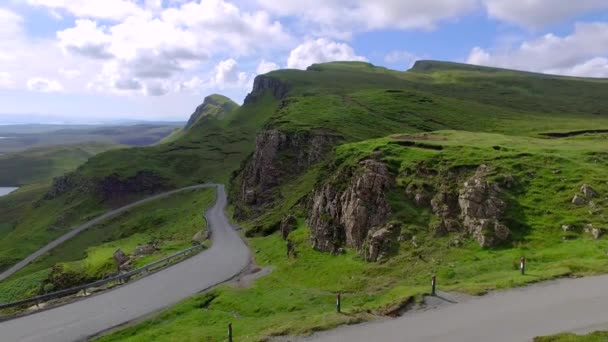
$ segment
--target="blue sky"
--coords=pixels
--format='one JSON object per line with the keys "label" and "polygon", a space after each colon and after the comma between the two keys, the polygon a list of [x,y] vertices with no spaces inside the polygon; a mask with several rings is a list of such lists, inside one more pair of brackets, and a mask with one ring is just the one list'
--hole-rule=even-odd
{"label": "blue sky", "polygon": [[0,0],[0,123],[39,121],[97,122],[116,119],[185,120],[207,94],[222,93],[241,103],[255,76],[279,68],[305,68],[312,63],[336,60],[361,60],[400,70],[407,70],[416,59],[436,59],[574,76],[608,77],[608,1],[604,0],[425,0],[280,0]]}

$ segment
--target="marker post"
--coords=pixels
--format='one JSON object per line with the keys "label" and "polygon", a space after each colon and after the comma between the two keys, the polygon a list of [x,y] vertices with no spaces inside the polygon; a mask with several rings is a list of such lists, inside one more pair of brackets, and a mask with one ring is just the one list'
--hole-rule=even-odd
{"label": "marker post", "polygon": [[436,275],[433,275],[432,278],[432,290],[431,294],[432,296],[436,296]]}
{"label": "marker post", "polygon": [[228,342],[233,342],[233,338],[232,323],[229,323],[228,328]]}
{"label": "marker post", "polygon": [[520,262],[520,267],[521,275],[525,275],[526,264],[526,260],[525,257],[521,257]]}
{"label": "marker post", "polygon": [[337,313],[341,313],[341,294],[339,293],[337,294],[336,307]]}

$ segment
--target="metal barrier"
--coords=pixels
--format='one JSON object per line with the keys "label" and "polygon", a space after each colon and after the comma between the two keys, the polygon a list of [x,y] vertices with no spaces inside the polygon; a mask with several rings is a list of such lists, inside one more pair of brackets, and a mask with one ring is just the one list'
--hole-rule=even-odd
{"label": "metal barrier", "polygon": [[201,244],[179,252],[134,270],[108,278],[84,285],[51,293],[42,295],[27,299],[5,304],[0,304],[0,310],[23,306],[29,304],[38,304],[47,300],[60,298],[75,294],[81,291],[85,291],[90,288],[102,286],[112,282],[117,282],[122,283],[137,275],[148,272],[158,266],[165,263],[169,264],[172,260],[189,254],[198,249],[203,249],[204,245]]}

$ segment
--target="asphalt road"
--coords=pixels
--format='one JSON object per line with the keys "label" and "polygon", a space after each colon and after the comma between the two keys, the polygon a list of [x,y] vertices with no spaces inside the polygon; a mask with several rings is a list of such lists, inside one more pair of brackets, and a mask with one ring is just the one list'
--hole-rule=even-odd
{"label": "asphalt road", "polygon": [[[588,333],[592,331],[608,329],[608,276],[557,280],[528,287],[493,293],[482,297],[476,297],[423,312],[413,312],[397,319],[344,327],[312,336],[300,341],[329,342],[366,342],[370,341],[395,342],[433,342],[437,341],[462,342],[487,341],[498,342],[509,342],[530,341],[537,336],[544,336],[564,332]],[[442,294],[446,299],[450,299],[448,294]]]}
{"label": "asphalt road", "polygon": [[[206,213],[212,232],[212,248],[164,270],[110,291],[99,294],[70,304],[16,319],[0,323],[0,342],[27,342],[32,341],[61,342],[82,340],[97,333],[133,320],[159,310],[197,293],[231,279],[247,267],[250,261],[250,253],[248,248],[231,225],[224,212],[227,201],[224,186],[218,184],[218,194],[216,204]],[[190,190],[205,186],[189,187]],[[147,201],[160,198],[157,196]],[[168,196],[172,193],[160,195]]]}
{"label": "asphalt road", "polygon": [[154,196],[145,199],[108,212],[92,220],[78,226],[71,228],[69,232],[63,235],[27,257],[0,274],[0,282],[23,268],[44,254],[48,252],[87,229],[103,221],[116,216],[135,207],[140,206],[146,203],[166,197],[170,196],[174,194],[195,189],[207,188],[215,185],[205,184],[203,185],[198,185],[180,189],[164,193]]}

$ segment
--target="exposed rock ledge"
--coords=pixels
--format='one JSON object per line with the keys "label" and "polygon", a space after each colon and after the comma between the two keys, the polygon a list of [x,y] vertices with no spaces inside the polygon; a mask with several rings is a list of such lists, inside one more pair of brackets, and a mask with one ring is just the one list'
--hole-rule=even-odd
{"label": "exposed rock ledge", "polygon": [[308,220],[311,230],[311,238],[313,246],[317,250],[335,253],[343,246],[353,247],[366,256],[368,260],[373,261],[385,256],[387,251],[391,249],[399,234],[400,229],[396,226],[384,227],[387,223],[391,213],[391,209],[384,195],[394,185],[394,178],[388,170],[386,165],[378,161],[370,159],[361,162],[356,170],[346,170],[337,175],[329,182],[319,188],[315,191],[311,201],[311,208]]}

